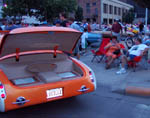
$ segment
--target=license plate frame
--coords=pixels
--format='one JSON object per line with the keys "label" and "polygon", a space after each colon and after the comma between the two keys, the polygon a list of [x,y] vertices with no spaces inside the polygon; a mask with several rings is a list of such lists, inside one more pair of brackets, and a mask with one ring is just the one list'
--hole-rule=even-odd
{"label": "license plate frame", "polygon": [[56,89],[52,89],[46,90],[47,99],[57,98],[58,97],[62,97],[63,95],[63,88],[54,88]]}

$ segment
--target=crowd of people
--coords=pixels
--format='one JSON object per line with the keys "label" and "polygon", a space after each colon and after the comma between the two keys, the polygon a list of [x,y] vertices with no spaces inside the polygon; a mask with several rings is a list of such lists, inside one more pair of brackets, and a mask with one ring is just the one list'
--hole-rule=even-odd
{"label": "crowd of people", "polygon": [[[145,55],[147,55],[149,62],[150,60],[150,51],[149,47],[150,43],[150,33],[147,33],[143,39],[141,39],[138,37],[137,36],[134,40],[134,45],[129,49],[125,48],[125,47],[121,41],[122,40],[120,40],[123,33],[123,29],[120,23],[119,24],[119,20],[115,20],[114,24],[112,24],[111,29],[111,41],[103,48],[106,50],[107,50],[105,55],[107,59],[106,68],[107,69],[111,68],[112,63],[113,63],[116,58],[119,58],[121,63],[121,67],[120,70],[115,74],[121,74],[126,73],[127,66],[129,61],[134,61],[134,59],[138,57],[142,57]],[[95,20],[93,24],[90,24],[90,22],[88,19],[87,21],[83,20],[83,23],[79,25],[75,22],[73,18],[68,19],[68,23],[70,23],[67,25],[66,19],[62,14],[61,16],[62,24],[59,25],[61,26],[68,27],[68,26],[74,29],[81,31],[81,25],[83,28],[83,35],[81,36],[81,43],[82,51],[86,52],[87,44],[86,45],[86,40],[88,37],[87,33],[92,31],[93,30],[92,27],[97,27],[95,22]],[[79,49],[80,43],[80,42],[79,42],[76,47],[74,52],[75,56],[77,56],[78,60],[80,57]],[[142,22],[140,22],[139,27],[139,35],[141,35],[144,29],[144,26]],[[124,28],[125,30],[125,27]]]}
{"label": "crowd of people", "polygon": [[43,22],[40,24],[32,23],[28,24],[30,23],[25,23],[20,21],[16,21],[14,22],[13,20],[9,21],[3,21],[1,26],[0,29],[1,30],[5,31],[9,31],[14,29],[24,27],[41,26],[50,26],[63,27],[67,27],[72,28],[81,32],[83,32],[83,35],[82,35],[80,40],[78,42],[74,50],[73,54],[75,57],[76,55],[79,60],[80,58],[80,54],[81,52],[84,53],[86,52],[87,43],[86,38],[87,40],[88,35],[87,33],[92,31],[93,30],[98,30],[99,28],[99,24],[95,22],[97,21],[95,20],[93,20],[93,24],[92,22],[91,24],[89,19],[87,20],[84,19],[83,22],[79,22],[75,21],[76,20],[72,17],[67,18],[69,17],[67,17],[66,13],[60,13],[57,19],[55,19],[53,23],[49,24],[48,22]]}
{"label": "crowd of people", "polygon": [[[128,64],[128,62],[133,62],[136,60],[134,59],[140,58],[140,60],[143,56],[147,56],[147,61],[149,61],[150,59],[150,54],[149,56],[150,50],[150,33],[147,33],[143,39],[139,38],[138,36],[133,39],[134,43],[134,45],[129,49],[125,48],[125,45],[123,49],[120,44],[121,44],[120,37],[122,34],[122,28],[120,24],[119,25],[119,21],[115,21],[113,25],[112,26],[111,33],[112,37],[110,43],[107,44],[104,48],[106,51],[107,49],[106,56],[107,58],[106,69],[109,69],[114,60],[119,57],[121,64],[120,63],[121,69],[115,74],[121,74],[126,73],[126,68]],[[141,26],[144,24],[140,24],[139,27],[140,31],[139,34],[140,36],[143,31],[144,26]],[[145,63],[147,63],[146,61]]]}
{"label": "crowd of people", "polygon": [[[134,61],[135,58],[141,56],[139,57],[144,57],[142,56],[146,54],[149,56],[147,56],[150,63],[150,51],[149,47],[150,43],[150,33],[145,33],[145,37],[142,39],[141,39],[138,37],[134,39],[134,46],[132,46],[129,50],[123,46],[122,47],[123,44],[120,39],[123,33],[123,28],[119,22],[118,20],[115,20],[114,24],[112,24],[111,29],[111,34],[110,38],[111,38],[110,42],[104,47],[104,50],[107,50],[105,55],[107,60],[106,67],[104,68],[108,69],[112,67],[111,66],[115,59],[119,58],[121,63],[121,69],[117,72],[115,73],[120,74],[126,73],[126,66],[128,61]],[[93,20],[93,24],[92,22],[91,24],[89,19],[85,20],[82,21],[84,22],[76,22],[74,18],[73,17],[67,18],[66,14],[65,13],[61,13],[59,16],[59,18],[54,21],[53,25],[57,27],[69,27],[79,31],[83,33],[74,50],[73,55],[80,59],[80,55],[86,53],[87,51],[87,43],[86,39],[88,38],[88,32],[90,32],[94,30],[99,30],[100,26],[97,22],[96,24],[96,20]],[[38,26],[34,24],[32,25],[26,24],[19,22],[15,23],[11,22],[8,23],[4,22],[3,23],[0,30],[10,30],[21,27],[34,26]],[[143,31],[144,26],[143,23],[140,23],[139,26],[139,34],[140,36]],[[48,26],[48,24],[47,23],[43,23],[42,26]],[[125,26],[124,28],[125,32],[127,29]]]}
{"label": "crowd of people", "polygon": [[87,43],[88,33],[95,30],[98,30],[100,26],[99,25],[99,24],[95,22],[97,21],[93,19],[93,23],[91,23],[89,19],[85,20],[84,18],[83,22],[79,22],[75,21],[76,20],[72,17],[68,18],[67,17],[65,13],[61,13],[59,16],[59,19],[57,19],[54,21],[54,25],[58,27],[59,26],[68,27],[72,28],[81,32],[83,32],[83,33],[80,40],[78,42],[74,50],[73,55],[77,57],[79,59],[80,59],[80,55],[83,54],[85,54],[87,50],[86,49],[88,44]]}

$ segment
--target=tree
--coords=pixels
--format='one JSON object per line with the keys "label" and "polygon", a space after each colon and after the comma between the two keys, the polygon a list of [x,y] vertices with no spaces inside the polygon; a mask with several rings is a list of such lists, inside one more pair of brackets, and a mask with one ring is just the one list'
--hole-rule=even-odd
{"label": "tree", "polygon": [[135,17],[135,13],[133,9],[130,9],[129,11],[123,14],[122,21],[126,23],[132,23]]}
{"label": "tree", "polygon": [[40,13],[43,17],[44,15],[46,19],[52,20],[60,15],[58,14],[62,12],[68,13],[73,12],[76,10],[76,6],[77,6],[76,0],[45,0],[43,3],[43,4],[39,10],[40,11],[39,15]]}
{"label": "tree", "polygon": [[43,19],[52,20],[60,14],[58,13],[64,12],[68,13],[76,11],[75,10],[77,5],[76,0],[6,0],[7,7],[3,7],[3,15],[4,17],[9,16],[19,16],[28,15],[32,16],[33,15],[37,17],[37,18],[41,18],[39,17],[41,16],[45,18]]}
{"label": "tree", "polygon": [[32,9],[35,9],[39,7],[39,9],[42,1],[40,0],[6,0],[5,3],[6,5],[7,3],[7,7],[3,7],[2,9],[3,13],[2,12],[3,17],[9,16],[13,16],[15,17],[17,16],[30,15],[30,16],[34,14],[33,13]]}
{"label": "tree", "polygon": [[83,19],[83,8],[79,6],[78,6],[76,11],[75,12],[75,19],[78,21],[82,21]]}
{"label": "tree", "polygon": [[150,8],[150,0],[134,0],[137,4],[143,7]]}

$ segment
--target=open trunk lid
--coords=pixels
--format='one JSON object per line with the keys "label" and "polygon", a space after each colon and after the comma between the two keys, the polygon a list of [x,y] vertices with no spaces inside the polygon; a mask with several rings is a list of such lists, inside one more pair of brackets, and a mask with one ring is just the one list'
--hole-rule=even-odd
{"label": "open trunk lid", "polygon": [[16,49],[17,50],[20,52],[28,51],[43,50],[60,50],[71,54],[80,37],[82,33],[76,30],[70,28],[56,27],[29,27],[27,28],[20,28],[12,30],[12,31],[5,35],[1,41],[0,50],[0,57],[14,53],[16,53]]}

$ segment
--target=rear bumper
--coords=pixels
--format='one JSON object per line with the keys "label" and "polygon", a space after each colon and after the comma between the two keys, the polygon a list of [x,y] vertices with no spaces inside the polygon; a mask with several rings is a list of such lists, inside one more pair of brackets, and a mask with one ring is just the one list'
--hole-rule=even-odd
{"label": "rear bumper", "polygon": [[[61,99],[68,98],[73,96],[77,96],[83,94],[85,94],[91,92],[95,90],[94,84],[93,84],[89,81],[85,79],[86,80],[80,79],[82,80],[78,79],[78,80],[71,82],[69,81],[65,83],[61,83],[64,85],[56,85],[52,86],[49,84],[41,86],[42,87],[28,89],[14,89],[14,91],[12,87],[13,95],[13,96],[8,92],[6,101],[0,101],[0,112],[3,112],[15,109],[17,109],[21,108],[38,104],[44,103]],[[52,98],[48,99],[46,91],[49,90],[55,89],[58,88],[62,88],[63,90],[63,96]],[[16,102],[17,98],[22,96],[22,97],[26,98],[25,99],[29,101],[22,105],[19,105],[13,103]]]}

